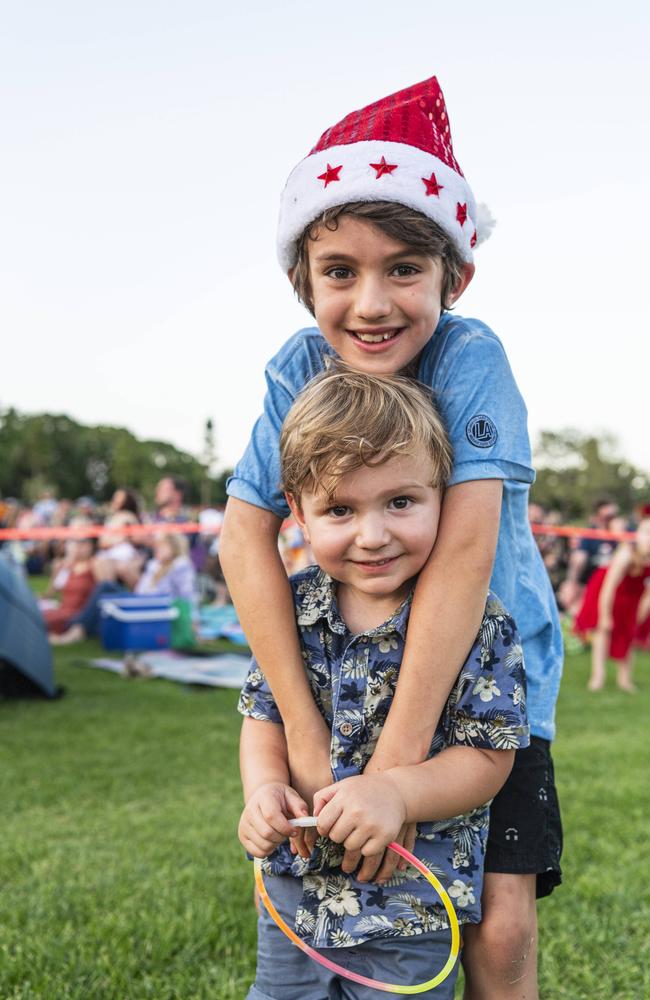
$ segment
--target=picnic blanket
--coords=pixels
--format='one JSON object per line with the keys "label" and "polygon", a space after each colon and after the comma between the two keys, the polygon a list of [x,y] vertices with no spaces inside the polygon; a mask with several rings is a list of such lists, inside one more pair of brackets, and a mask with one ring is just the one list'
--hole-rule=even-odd
{"label": "picnic blanket", "polygon": [[229,653],[198,657],[171,650],[144,652],[128,659],[96,658],[89,661],[93,667],[123,674],[135,673],[152,678],[161,678],[187,684],[199,684],[217,687],[238,689],[242,687],[251,660],[248,656]]}

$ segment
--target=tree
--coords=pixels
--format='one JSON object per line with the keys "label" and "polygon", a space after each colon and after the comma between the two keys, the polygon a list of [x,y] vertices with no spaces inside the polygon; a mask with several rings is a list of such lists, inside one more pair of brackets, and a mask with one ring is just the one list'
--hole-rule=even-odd
{"label": "tree", "polygon": [[43,414],[27,415],[9,409],[0,413],[0,495],[13,496],[30,503],[46,487],[52,488],[61,497],[75,498],[87,493],[99,500],[107,499],[117,487],[131,487],[140,493],[146,502],[151,503],[157,481],[164,476],[180,476],[188,482],[188,503],[198,503],[207,477],[212,492],[222,496],[222,481],[197,458],[164,441],[141,441],[125,428],[105,426],[88,427],[64,415]]}
{"label": "tree", "polygon": [[201,457],[206,473],[201,490],[201,501],[204,506],[209,506],[212,502],[212,485],[215,472],[216,460],[216,448],[213,420],[209,418],[205,422],[203,451]]}
{"label": "tree", "polygon": [[637,504],[650,501],[650,475],[640,470],[620,456],[618,443],[614,435],[603,435],[598,438],[570,428],[558,432],[544,431],[540,433],[534,455],[537,472],[537,479],[531,490],[531,500],[549,509],[559,509],[566,519],[584,519],[590,511],[595,500],[602,496],[616,501],[623,512],[632,512]]}

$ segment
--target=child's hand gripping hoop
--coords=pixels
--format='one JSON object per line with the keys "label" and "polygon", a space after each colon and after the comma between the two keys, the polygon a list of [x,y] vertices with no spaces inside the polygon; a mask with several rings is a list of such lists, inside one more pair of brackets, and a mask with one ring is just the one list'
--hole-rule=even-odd
{"label": "child's hand gripping hoop", "polygon": [[[254,858],[255,880],[262,900],[271,917],[287,937],[310,957],[331,971],[342,977],[378,990],[406,995],[415,995],[434,988],[444,981],[455,966],[460,946],[460,936],[458,920],[450,897],[436,876],[432,874],[422,862],[402,846],[392,841],[388,846],[415,868],[433,886],[440,898],[448,917],[451,935],[450,952],[444,967],[429,981],[416,985],[403,985],[386,983],[369,978],[345,969],[326,958],[299,938],[276,910],[266,890],[263,879],[260,859]],[[302,817],[289,822],[295,827],[313,827],[317,825],[316,817]]]}

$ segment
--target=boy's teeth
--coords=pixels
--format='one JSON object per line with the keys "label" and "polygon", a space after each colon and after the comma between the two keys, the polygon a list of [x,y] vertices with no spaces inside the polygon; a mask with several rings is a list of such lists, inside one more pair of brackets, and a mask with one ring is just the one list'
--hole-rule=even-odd
{"label": "boy's teeth", "polygon": [[392,332],[388,332],[389,333],[375,335],[358,333],[357,335],[362,341],[372,343],[377,343],[386,340],[390,339],[394,334]]}

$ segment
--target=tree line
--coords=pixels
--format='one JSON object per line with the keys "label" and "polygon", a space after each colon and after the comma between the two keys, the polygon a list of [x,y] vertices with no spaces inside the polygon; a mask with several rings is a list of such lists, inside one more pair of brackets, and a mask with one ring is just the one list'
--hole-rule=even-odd
{"label": "tree line", "polygon": [[100,501],[108,499],[117,487],[131,487],[140,493],[146,503],[152,503],[156,482],[166,476],[182,477],[188,485],[187,503],[225,503],[225,481],[229,472],[213,475],[210,461],[204,462],[164,441],[140,440],[126,428],[107,426],[86,426],[65,415],[48,413],[33,415],[22,414],[11,408],[0,412],[0,496],[12,496],[26,503],[33,503],[45,489],[52,489],[58,497],[76,498],[87,494]]}
{"label": "tree line", "polygon": [[642,470],[621,456],[619,445],[614,435],[605,434],[598,436],[588,435],[573,428],[555,432],[545,431],[540,433],[534,453],[534,463],[537,469],[537,479],[531,490],[531,499],[548,509],[558,509],[567,521],[582,520],[588,516],[595,501],[604,498],[616,501],[622,513],[630,513],[640,504],[650,504],[650,475],[647,470]]}

